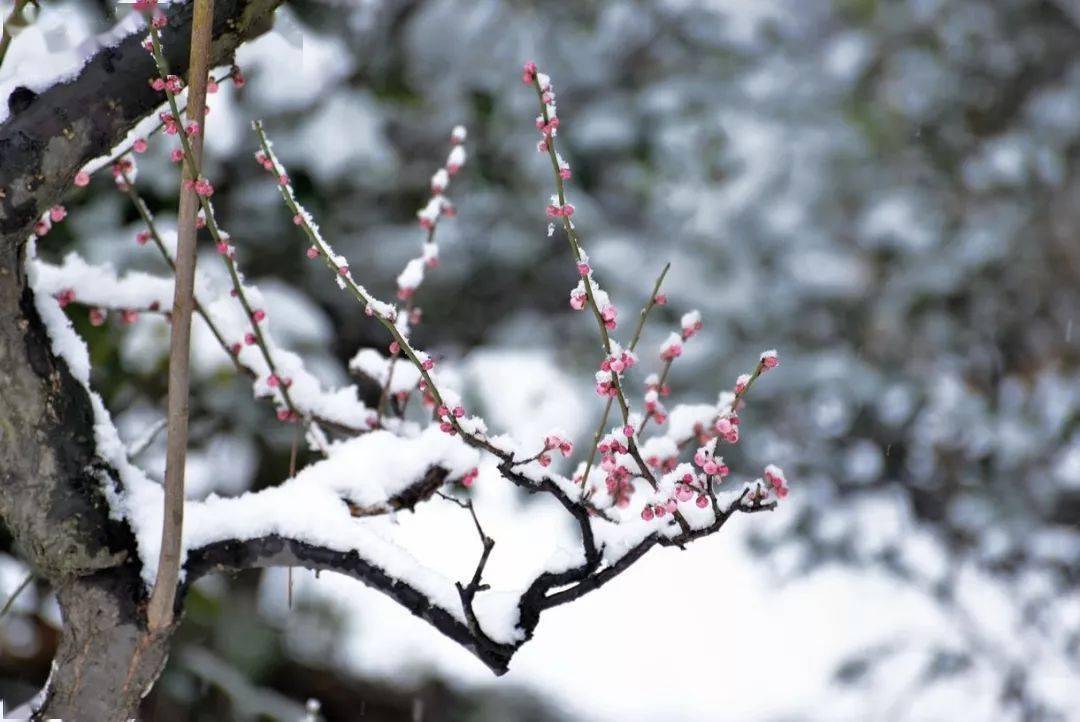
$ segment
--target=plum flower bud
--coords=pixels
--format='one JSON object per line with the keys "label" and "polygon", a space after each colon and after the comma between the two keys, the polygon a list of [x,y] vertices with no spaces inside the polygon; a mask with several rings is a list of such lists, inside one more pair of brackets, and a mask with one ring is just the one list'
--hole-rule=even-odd
{"label": "plum flower bud", "polygon": [[667,304],[667,298],[666,294],[662,293],[658,293],[654,298],[654,302],[658,305],[662,306]]}
{"label": "plum flower bud", "polygon": [[537,67],[535,62],[530,61],[523,64],[522,82],[526,84],[532,84],[537,75]]}
{"label": "plum flower bud", "polygon": [[634,429],[631,425],[627,424],[623,429],[623,434],[629,438],[633,437],[634,433]]}
{"label": "plum flower bud", "polygon": [[49,213],[50,220],[55,223],[63,220],[67,214],[66,208],[61,205],[56,205],[50,208]]}
{"label": "plum flower bud", "polygon": [[88,185],[90,181],[90,175],[85,171],[80,170],[76,175],[74,180],[74,184],[78,187],[84,187]]}
{"label": "plum flower bud", "polygon": [[604,322],[605,327],[609,330],[614,330],[617,325],[616,321],[617,315],[617,308],[613,305],[609,304],[601,308],[601,317]]}
{"label": "plum flower bud", "polygon": [[777,351],[773,348],[762,353],[760,359],[760,363],[763,369],[772,369],[779,365],[779,361]]}
{"label": "plum flower bud", "polygon": [[685,341],[693,336],[702,329],[703,325],[700,312],[695,309],[683,315],[681,319],[682,336]]}
{"label": "plum flower bud", "polygon": [[471,487],[474,483],[478,476],[479,472],[477,468],[473,468],[462,477],[461,482],[463,486],[467,487]]}
{"label": "plum flower bud", "polygon": [[266,318],[266,314],[264,310],[260,309],[257,309],[252,312],[252,320],[256,323],[260,323]]}
{"label": "plum flower bud", "polygon": [[319,250],[315,246],[311,246],[306,250],[305,254],[308,259],[316,259],[319,255]]}
{"label": "plum flower bud", "polygon": [[789,491],[788,484],[782,469],[774,465],[770,464],[764,470],[765,479],[772,487],[777,498],[782,499],[786,497]]}
{"label": "plum flower bud", "polygon": [[136,243],[141,246],[146,244],[152,237],[150,232],[146,230],[142,230],[136,234]]}
{"label": "plum flower bud", "polygon": [[672,332],[660,347],[660,358],[664,361],[669,362],[682,355],[683,349],[682,337],[679,334]]}
{"label": "plum flower bud", "polygon": [[641,518],[645,521],[649,521],[653,520],[654,516],[654,512],[651,506],[646,505],[642,510],[641,514]]}
{"label": "plum flower bud", "polygon": [[458,144],[464,143],[467,137],[467,129],[461,125],[457,125],[452,129],[451,136],[451,143]]}
{"label": "plum flower bud", "polygon": [[590,265],[586,262],[580,262],[576,264],[579,275],[583,277],[587,277],[591,273],[591,269]]}
{"label": "plum flower bud", "polygon": [[587,296],[584,289],[574,289],[571,293],[569,302],[572,309],[577,310],[583,310],[587,303]]}
{"label": "plum flower bud", "polygon": [[735,388],[735,393],[740,394],[744,393],[748,387],[751,378],[749,374],[742,374],[736,379]]}
{"label": "plum flower bud", "polygon": [[140,154],[145,152],[148,148],[148,144],[146,140],[141,137],[134,142],[132,146],[132,150],[136,153]]}
{"label": "plum flower bud", "polygon": [[244,343],[247,345],[255,345],[257,341],[256,337],[253,333],[247,332],[244,337]]}
{"label": "plum flower bud", "polygon": [[102,308],[94,308],[90,309],[88,316],[90,324],[96,327],[103,325],[106,319],[106,313]]}
{"label": "plum flower bud", "polygon": [[121,311],[121,320],[123,324],[128,325],[132,324],[138,320],[139,313],[132,309],[125,309]]}
{"label": "plum flower bud", "polygon": [[182,162],[183,158],[183,151],[178,148],[171,151],[170,156],[170,160],[174,163],[178,163]]}
{"label": "plum flower bud", "polygon": [[703,509],[707,506],[709,502],[707,497],[703,494],[697,496],[697,498],[695,502],[698,507]]}
{"label": "plum flower bud", "polygon": [[280,382],[279,377],[275,374],[270,374],[267,380],[267,385],[271,388],[277,388]]}
{"label": "plum flower bud", "polygon": [[195,191],[199,196],[208,197],[212,195],[214,191],[212,184],[206,178],[201,178],[195,181],[193,186]]}
{"label": "plum flower bud", "polygon": [[63,308],[73,302],[76,298],[74,290],[69,287],[58,292],[55,297],[60,307]]}
{"label": "plum flower bud", "polygon": [[396,355],[400,353],[401,349],[399,344],[396,340],[389,343],[389,351],[392,355]]}

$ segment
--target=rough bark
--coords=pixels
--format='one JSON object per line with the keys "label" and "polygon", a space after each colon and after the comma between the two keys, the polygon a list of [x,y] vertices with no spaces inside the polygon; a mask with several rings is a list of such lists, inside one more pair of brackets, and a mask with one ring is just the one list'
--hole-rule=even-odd
{"label": "rough bark", "polygon": [[[23,264],[25,242],[36,219],[63,196],[81,165],[113,148],[136,123],[157,109],[164,98],[148,86],[154,64],[140,46],[142,35],[136,33],[115,47],[99,50],[76,78],[37,94],[20,87],[7,98],[11,115],[0,128],[0,471],[0,513],[23,558],[58,591],[65,626],[41,716],[97,722],[133,718],[139,700],[158,675],[167,654],[168,634],[147,636],[145,626],[145,596],[130,530],[109,518],[99,479],[110,472],[95,456],[90,398],[62,360],[55,357],[29,290]],[[218,0],[214,19],[213,65],[228,63],[237,45],[269,28],[278,0]],[[168,8],[169,22],[164,33],[169,62],[179,75],[187,74],[191,4]]]}

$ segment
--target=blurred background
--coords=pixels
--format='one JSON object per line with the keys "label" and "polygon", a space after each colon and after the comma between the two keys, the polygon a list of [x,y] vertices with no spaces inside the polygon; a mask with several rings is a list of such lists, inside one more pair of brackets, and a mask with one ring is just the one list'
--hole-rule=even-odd
{"label": "blurred background", "polygon": [[[326,720],[1080,720],[1080,58],[1080,4],[1073,0],[694,0],[546,2],[527,0],[288,0],[273,31],[239,52],[246,86],[221,85],[208,122],[208,160],[219,216],[237,244],[241,264],[267,297],[275,334],[332,385],[352,384],[345,363],[360,347],[385,347],[382,330],[302,256],[303,242],[257,163],[249,121],[262,118],[304,201],[359,277],[384,298],[423,238],[414,218],[456,123],[468,126],[470,159],[449,190],[459,214],[438,227],[443,262],[420,290],[419,345],[442,355],[462,391],[493,427],[530,440],[559,424],[582,440],[602,409],[590,383],[596,360],[593,326],[566,306],[576,275],[561,238],[545,233],[551,168],[535,151],[535,96],[519,82],[521,62],[535,59],[559,91],[560,151],[575,169],[570,195],[596,273],[629,319],[667,260],[669,306],[656,315],[641,347],[647,360],[686,309],[701,308],[706,326],[672,370],[673,401],[709,400],[769,348],[778,348],[783,365],[755,387],[730,466],[743,479],[775,461],[792,481],[793,493],[773,514],[744,517],[686,551],[659,550],[596,595],[548,613],[506,677],[496,680],[472,657],[390,602],[351,580],[297,570],[291,610],[284,572],[203,579],[191,592],[179,641],[144,711],[147,720],[299,720],[306,698],[318,698]],[[287,477],[291,434],[213,348],[198,349],[189,496],[234,495]],[[70,311],[91,349],[95,382],[127,440],[163,416],[167,327],[159,318],[91,327],[83,308]],[[38,245],[46,259],[74,250],[91,260],[163,274],[160,258],[133,243],[139,218],[105,172],[67,200],[70,217]],[[48,673],[60,621],[49,588],[34,581],[0,623],[0,695],[11,707],[41,687]],[[47,56],[79,56],[128,6],[51,0],[13,44],[0,78],[7,88]],[[163,141],[140,159],[139,190],[168,226],[178,183]],[[527,503],[483,476],[474,493],[488,519]],[[0,559],[0,591],[6,599],[27,573],[7,552]],[[156,474],[163,472],[163,438],[138,459]]]}

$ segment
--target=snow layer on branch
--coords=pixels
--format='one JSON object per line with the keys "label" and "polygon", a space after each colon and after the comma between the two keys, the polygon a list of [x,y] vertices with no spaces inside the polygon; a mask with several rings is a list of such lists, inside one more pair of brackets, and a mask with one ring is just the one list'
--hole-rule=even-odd
{"label": "snow layer on branch", "polygon": [[361,373],[375,381],[381,386],[385,386],[392,362],[394,367],[390,393],[409,391],[416,387],[420,379],[420,373],[414,365],[405,360],[394,363],[375,349],[366,348],[359,351],[349,362],[350,371]]}
{"label": "snow layer on branch", "polygon": [[[145,24],[140,14],[134,12],[126,13],[120,21],[105,33],[90,37],[70,49],[55,48],[48,35],[58,27],[78,26],[83,19],[73,12],[67,12],[61,21],[59,14],[41,18],[39,22],[21,29],[11,46],[0,76],[0,97],[7,98],[16,87],[23,86],[39,94],[52,86],[74,79],[94,54],[102,47],[116,47],[129,35],[144,31]],[[0,104],[0,123],[6,121],[10,112],[7,102]],[[5,15],[11,10],[5,2]]]}
{"label": "snow layer on branch", "polygon": [[717,406],[709,404],[681,404],[676,406],[671,410],[666,435],[677,442],[681,440],[692,438],[696,436],[695,427],[699,426],[708,427],[717,415]]}
{"label": "snow layer on branch", "polygon": [[[33,258],[28,265],[34,273],[33,286],[37,294],[53,295],[65,289],[74,289],[76,303],[115,309],[128,308],[143,310],[155,305],[164,311],[172,307],[173,283],[171,278],[163,278],[140,272],[128,272],[119,276],[110,264],[96,265],[88,263],[76,253],[66,255],[62,264],[56,266]],[[302,356],[277,346],[271,332],[273,315],[260,324],[279,375],[291,379],[290,394],[300,411],[357,429],[366,429],[371,412],[359,399],[354,385],[338,389],[324,389],[320,380],[305,368]],[[196,278],[196,293],[208,315],[223,335],[227,343],[239,343],[250,330],[250,323],[237,300],[226,294],[216,294],[207,278],[201,272]],[[254,372],[258,379],[254,386],[256,397],[271,396],[279,393],[265,384],[270,369],[256,345],[242,345],[238,358],[242,365]],[[265,300],[257,288],[246,285],[245,294],[256,308],[266,308]],[[394,373],[408,379],[406,364]]]}
{"label": "snow layer on branch", "polygon": [[[276,534],[343,552],[354,551],[392,577],[409,584],[460,621],[465,622],[461,601],[451,579],[423,566],[389,538],[388,518],[361,520],[352,517],[343,497],[365,506],[377,505],[422,478],[431,467],[446,468],[451,478],[463,475],[478,464],[478,452],[433,427],[408,439],[380,431],[331,445],[328,458],[308,467],[283,485],[232,498],[212,496],[205,500],[186,502],[182,557],[191,550],[226,539],[249,539]],[[153,585],[160,547],[163,510],[163,488],[129,461],[126,448],[100,397],[89,388],[90,363],[87,347],[74,330],[55,297],[38,288],[40,266],[33,262],[34,242],[28,242],[28,274],[38,312],[46,326],[53,352],[65,360],[74,376],[87,390],[93,409],[96,453],[116,471],[119,478],[99,477],[113,517],[127,521],[135,537],[145,584]],[[490,594],[480,605],[487,634],[500,641],[513,641],[518,633],[513,594]]]}

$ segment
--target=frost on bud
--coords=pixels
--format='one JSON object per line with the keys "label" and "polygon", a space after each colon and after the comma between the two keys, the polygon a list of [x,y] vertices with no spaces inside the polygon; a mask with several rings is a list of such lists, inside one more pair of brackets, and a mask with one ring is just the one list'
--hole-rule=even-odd
{"label": "frost on bud", "polygon": [[601,317],[607,330],[614,330],[617,326],[616,317],[617,319],[617,309],[614,305],[606,304],[601,309]]}
{"label": "frost on bud", "polygon": [[682,336],[685,341],[698,333],[702,329],[703,324],[700,312],[695,309],[683,315],[680,323],[682,330]]}
{"label": "frost on bud", "polygon": [[749,374],[741,374],[736,380],[734,389],[736,394],[741,394],[745,392],[749,385],[751,377]]}
{"label": "frost on bud", "polygon": [[587,295],[583,283],[579,281],[579,283],[577,287],[571,291],[569,303],[572,309],[581,311],[580,310],[584,309],[587,303]]}
{"label": "frost on bud", "polygon": [[763,369],[772,369],[779,365],[778,353],[775,349],[771,349],[762,353],[760,359],[760,363]]}
{"label": "frost on bud", "polygon": [[778,499],[783,499],[788,495],[789,491],[788,483],[785,477],[783,470],[774,465],[770,464],[765,468],[764,473],[765,479],[772,488],[774,493]]}
{"label": "frost on bud", "polygon": [[466,152],[463,146],[459,145],[455,145],[450,152],[446,164],[446,169],[450,176],[455,175],[466,162]]}
{"label": "frost on bud", "polygon": [[662,344],[660,348],[660,358],[664,361],[669,362],[682,355],[683,349],[683,339],[679,334],[672,332]]}
{"label": "frost on bud", "polygon": [[457,125],[452,129],[451,136],[451,141],[455,144],[460,144],[464,143],[467,137],[467,129],[462,125]]}
{"label": "frost on bud", "polygon": [[472,486],[475,482],[478,477],[479,472],[477,468],[473,468],[462,477],[461,481],[462,485],[468,488]]}

